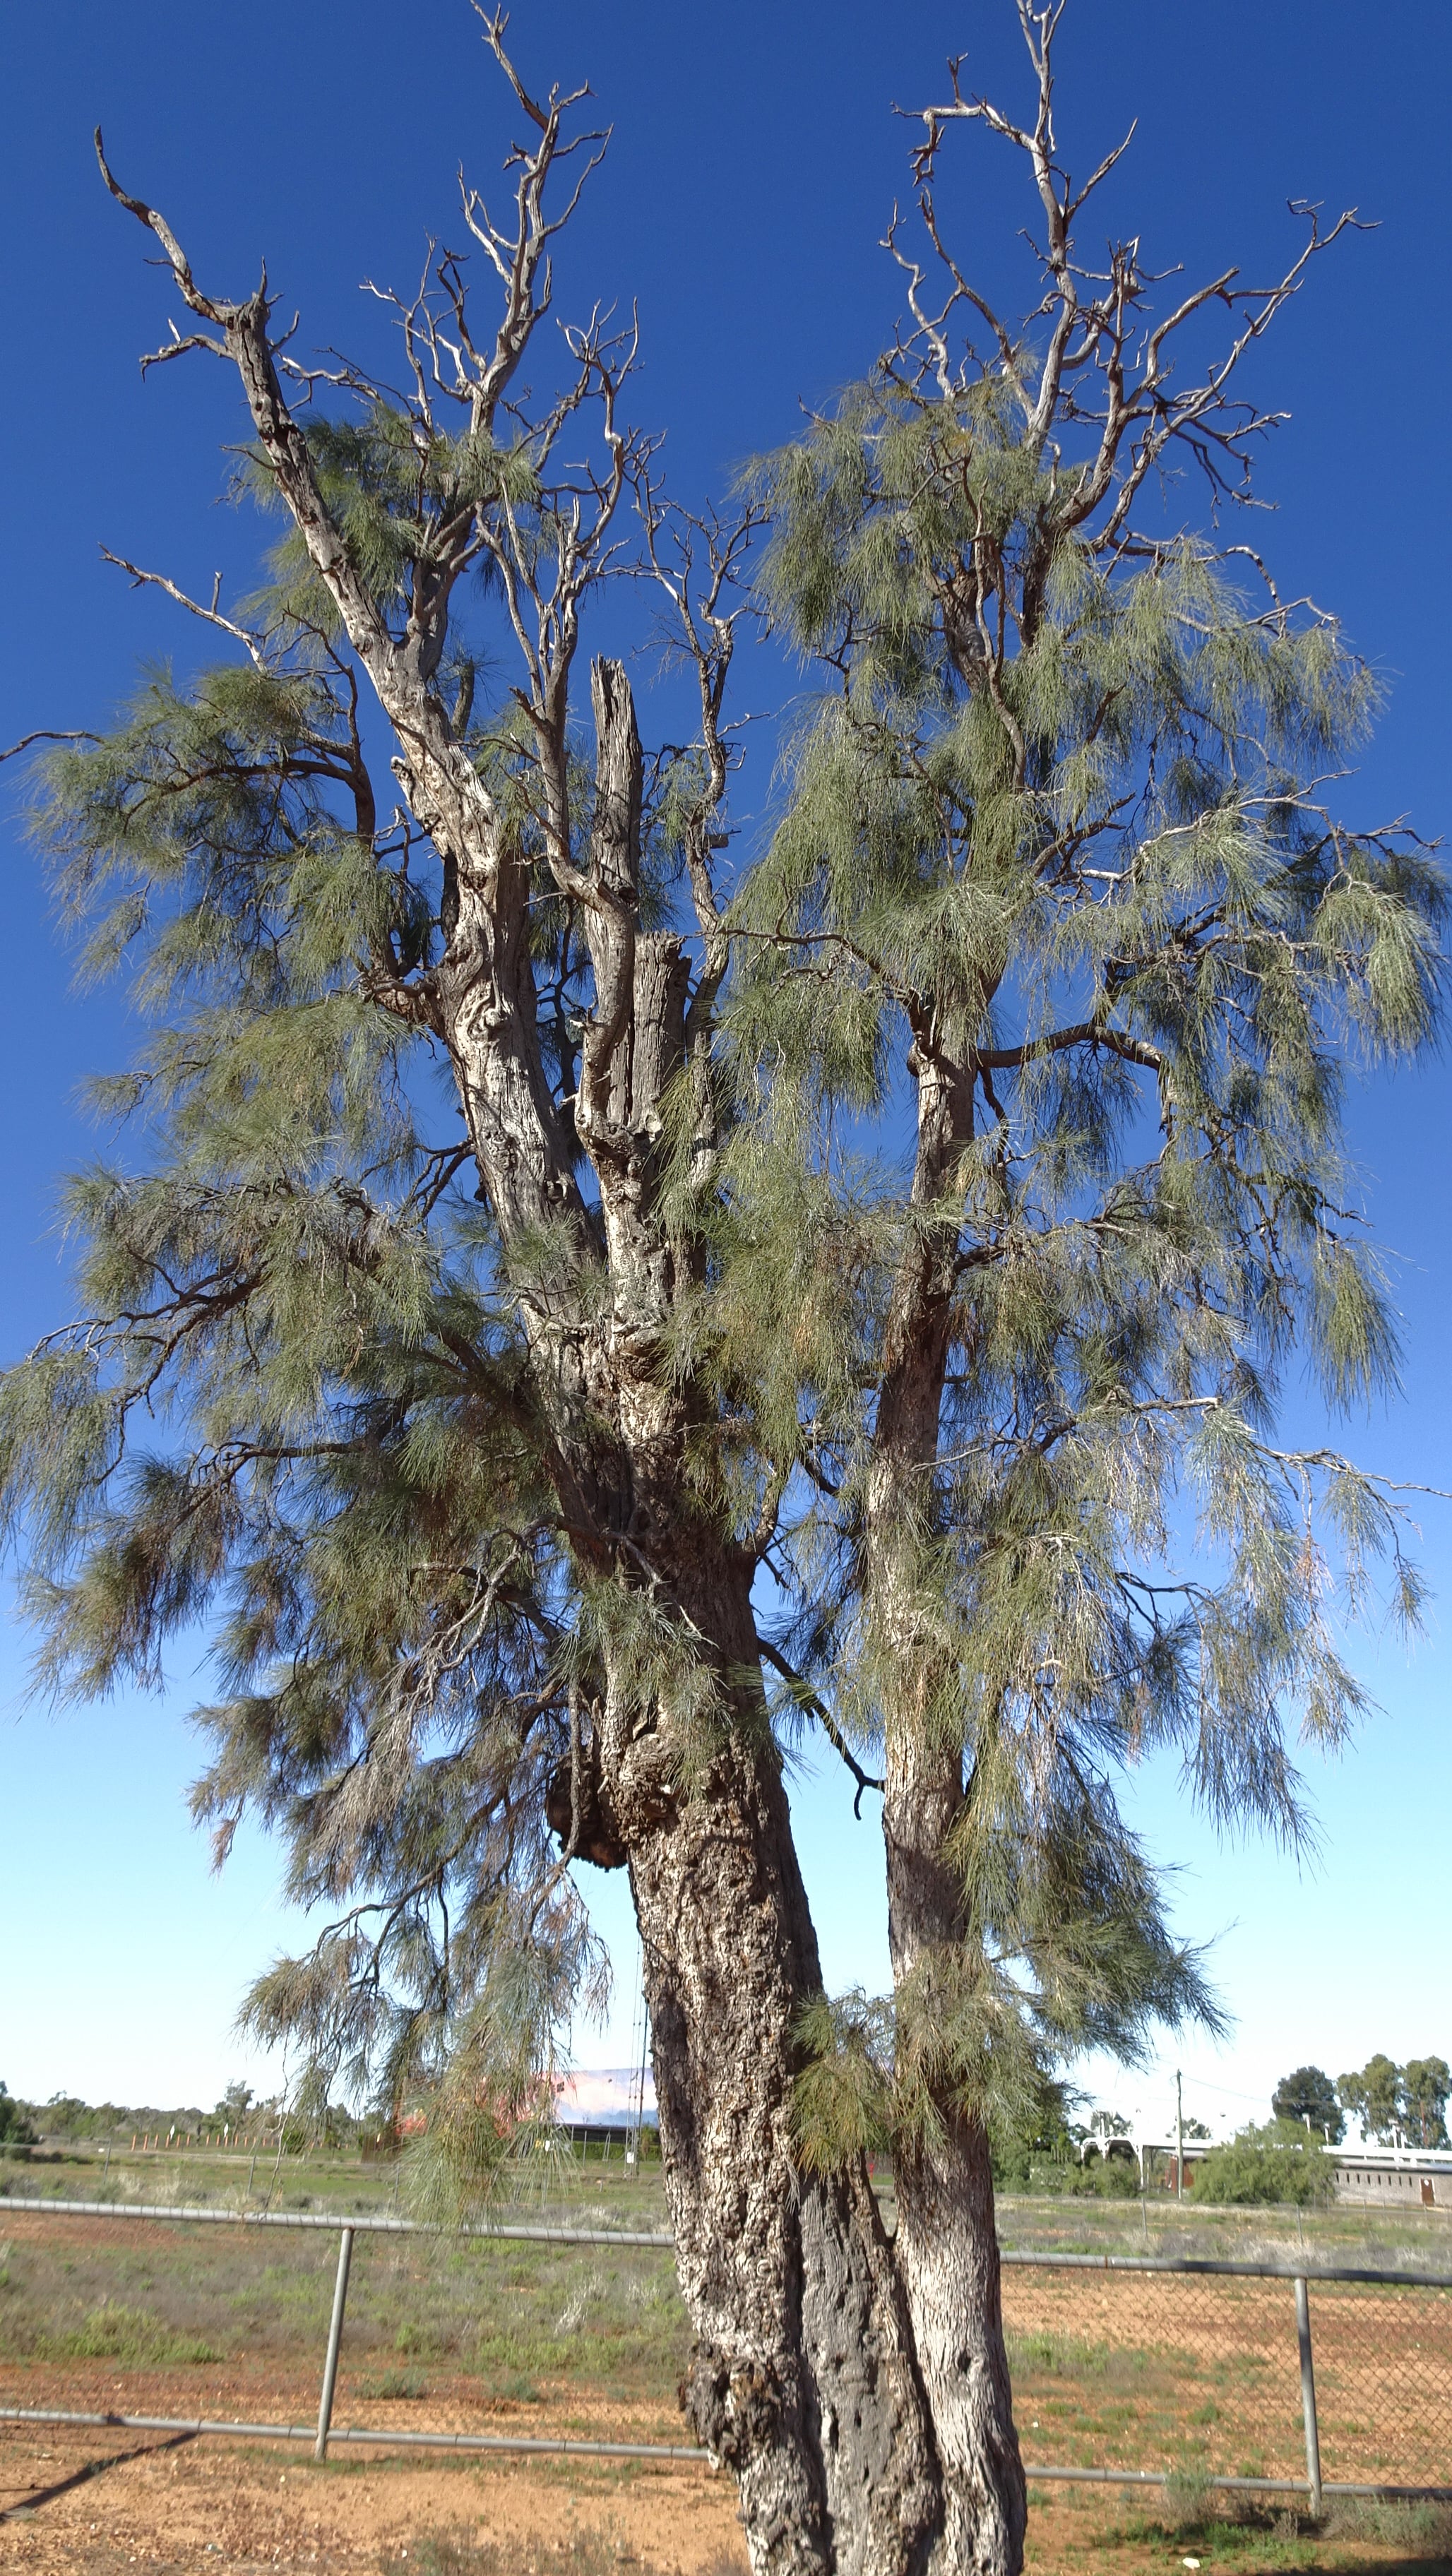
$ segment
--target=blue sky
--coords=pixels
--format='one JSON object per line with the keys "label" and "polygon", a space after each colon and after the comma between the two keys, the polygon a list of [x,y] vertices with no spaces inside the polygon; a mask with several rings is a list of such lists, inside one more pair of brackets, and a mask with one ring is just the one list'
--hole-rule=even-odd
{"label": "blue sky", "polygon": [[[77,1],[8,19],[0,176],[11,282],[6,405],[7,615],[0,630],[0,732],[105,722],[143,659],[195,654],[183,620],[100,563],[100,543],[205,591],[217,566],[245,587],[254,532],[220,502],[224,444],[242,433],[233,379],[204,358],[138,377],[170,306],[137,230],[102,193],[88,139],[98,119],[122,181],[165,207],[219,292],[251,286],[261,255],[308,348],[372,333],[359,279],[410,280],[427,233],[449,230],[458,162],[487,187],[511,123],[464,0],[381,2]],[[1287,197],[1358,205],[1379,227],[1340,245],[1275,329],[1253,387],[1294,416],[1264,458],[1260,488],[1278,507],[1255,531],[1284,588],[1335,607],[1389,686],[1386,719],[1343,805],[1363,823],[1405,813],[1429,837],[1446,828],[1448,533],[1442,456],[1449,353],[1438,255],[1450,24],[1442,0],[1372,14],[1353,0],[1222,0],[1212,13],[1143,0],[1074,0],[1060,47],[1060,142],[1080,170],[1140,120],[1104,224],[1142,233],[1151,265],[1269,277],[1295,244]],[[638,409],[668,431],[669,474],[682,496],[712,488],[873,358],[897,310],[896,276],[877,244],[906,173],[907,129],[890,110],[944,94],[944,56],[965,53],[965,84],[1022,104],[1023,70],[1009,0],[882,11],[859,0],[739,0],[729,11],[519,0],[511,39],[531,78],[589,79],[615,137],[562,266],[560,308],[638,297],[645,359]],[[245,2058],[229,2027],[248,1978],[295,1932],[276,1898],[277,1856],[245,1834],[220,1880],[185,1817],[194,1676],[180,1657],[166,1697],[56,1714],[21,1707],[25,1642],[12,1625],[0,1640],[0,1857],[9,1968],[0,1997],[0,2074],[16,2092],[209,2101]],[[1361,1637],[1351,1651],[1384,1709],[1336,1766],[1311,1770],[1323,1848],[1308,1870],[1262,1844],[1225,1848],[1186,1809],[1170,1766],[1149,1766],[1131,1800],[1155,1851],[1178,1864],[1177,1921],[1203,1941],[1238,2028],[1225,2051],[1186,2040],[1187,2099],[1207,2117],[1251,2115],[1288,2064],[1452,2050],[1446,1959],[1452,1505],[1420,1506],[1434,1603],[1417,1649]],[[0,1035],[0,1199],[8,1218],[0,1292],[0,1353],[9,1359],[69,1310],[51,1212],[56,1174],[96,1149],[72,1102],[83,1074],[122,1061],[136,1034],[117,995],[77,997],[15,809],[15,772],[0,772],[8,972]],[[1452,1485],[1446,1168],[1452,1085],[1442,1065],[1353,1092],[1352,1134],[1404,1317],[1406,1400],[1335,1436],[1389,1475]],[[884,1978],[878,1839],[833,1778],[803,1776],[794,1794],[831,1984]],[[1002,150],[958,134],[943,192],[961,253],[978,276],[1008,288],[1027,207]],[[598,1892],[621,1972],[612,2027],[579,2037],[584,2060],[618,2064],[629,2040],[634,1953],[618,1879]],[[1159,2117],[1177,2050],[1145,2078],[1088,2072],[1106,2098]],[[1319,1436],[1314,1409],[1291,1393],[1296,1435]]]}

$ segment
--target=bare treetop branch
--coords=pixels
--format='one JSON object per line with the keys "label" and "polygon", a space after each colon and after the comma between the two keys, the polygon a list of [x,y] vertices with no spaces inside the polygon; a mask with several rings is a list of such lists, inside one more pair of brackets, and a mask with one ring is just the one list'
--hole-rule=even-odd
{"label": "bare treetop branch", "polygon": [[[1207,474],[1215,501],[1249,499],[1250,442],[1282,417],[1233,398],[1230,383],[1241,362],[1301,283],[1312,259],[1358,221],[1350,209],[1323,231],[1316,208],[1297,202],[1291,210],[1309,223],[1308,240],[1283,274],[1263,289],[1243,285],[1234,266],[1188,293],[1157,321],[1149,297],[1158,280],[1144,266],[1137,238],[1111,243],[1107,270],[1089,270],[1073,257],[1074,220],[1126,153],[1134,126],[1077,188],[1060,160],[1053,113],[1053,46],[1065,0],[1039,8],[1016,0],[1037,91],[1033,124],[1018,122],[989,99],[964,92],[961,57],[950,62],[951,97],[918,111],[925,137],[912,154],[919,212],[933,253],[951,284],[940,310],[930,312],[923,298],[926,270],[900,247],[896,217],[886,244],[907,277],[913,332],[887,362],[899,382],[954,404],[989,370],[968,344],[954,354],[949,325],[957,308],[968,305],[989,325],[995,344],[994,370],[1011,382],[1025,409],[1024,448],[1053,462],[1059,524],[1083,529],[1108,505],[1092,542],[1111,549],[1127,539],[1131,511],[1147,480],[1175,443],[1184,446]],[[1028,321],[1049,320],[1048,343],[1036,360],[965,276],[943,240],[933,192],[939,152],[950,123],[979,122],[1026,157],[1047,229],[1037,251],[1044,275],[1044,295]],[[1190,323],[1216,302],[1235,318],[1229,346],[1189,385],[1172,386],[1174,344]],[[1061,456],[1060,435],[1076,429],[1092,432],[1092,451],[1076,463]]]}

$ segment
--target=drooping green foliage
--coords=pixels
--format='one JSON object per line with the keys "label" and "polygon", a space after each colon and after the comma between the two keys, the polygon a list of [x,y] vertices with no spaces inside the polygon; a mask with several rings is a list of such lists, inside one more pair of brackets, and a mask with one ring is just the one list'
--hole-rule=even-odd
{"label": "drooping green foliage", "polygon": [[[1287,1450],[1275,1428],[1286,1369],[1303,1353],[1335,1406],[1393,1382],[1396,1333],[1341,1141],[1347,1068],[1415,1054],[1437,1027],[1442,879],[1412,842],[1342,825],[1323,787],[1375,713],[1376,688],[1325,617],[1244,596],[1242,551],[1140,518],[1150,467],[1239,455],[1224,403],[1147,392],[1114,436],[1082,387],[1113,380],[1145,281],[1119,251],[1121,305],[1052,272],[1079,319],[954,356],[910,269],[913,336],[754,476],[743,532],[767,524],[759,603],[814,684],[785,743],[777,811],[722,927],[708,885],[729,759],[720,730],[740,538],[709,540],[716,581],[692,634],[703,735],[650,764],[639,915],[695,944],[690,1058],[665,1101],[656,1261],[681,1287],[644,1363],[680,1394],[689,1457],[673,1507],[750,1565],[781,1743],[819,1726],[857,1773],[916,1744],[947,1760],[960,1792],[947,1840],[956,1932],[903,1970],[893,2002],[822,2003],[801,2024],[800,2153],[821,2168],[852,2147],[916,2151],[964,2108],[1017,2135],[1043,2125],[1045,2068],[1088,2044],[1135,2054],[1154,2024],[1215,2009],[1119,1803],[1125,1767],[1168,1745],[1216,1819],[1302,1830],[1293,1730],[1334,1745],[1363,1702],[1336,1645],[1332,1573],[1361,1607],[1371,1558],[1389,1550],[1402,1616],[1418,1603],[1390,1498],[1337,1454]],[[0,1388],[0,1489],[59,1692],[158,1678],[167,1639],[205,1625],[218,1676],[198,1810],[225,1843],[249,1810],[287,1838],[292,1894],[336,1913],[310,1959],[280,1963],[253,1997],[255,2027],[305,2043],[317,2085],[438,2082],[434,2185],[492,2166],[537,2109],[553,2033],[597,1966],[559,1841],[580,1827],[581,1720],[603,1680],[672,1706],[681,1794],[707,1795],[714,1730],[764,1706],[754,1671],[733,1704],[626,1525],[592,1553],[570,1517],[539,1315],[564,1344],[631,1330],[590,1173],[579,1085],[598,1000],[574,890],[596,817],[567,690],[582,608],[611,568],[612,515],[634,475],[652,579],[662,523],[644,449],[615,426],[619,370],[597,331],[567,340],[576,378],[533,406],[460,340],[460,273],[445,260],[433,301],[398,307],[418,395],[403,401],[345,367],[296,428],[342,554],[437,727],[493,798],[500,867],[526,883],[519,995],[581,1196],[580,1224],[504,1233],[461,1116],[444,1020],[427,998],[459,917],[459,878],[422,821],[378,792],[366,660],[295,526],[229,662],[182,686],[155,672],[107,739],[48,760],[36,812],[91,973],[124,972],[154,1034],[98,1105],[132,1121],[127,1155],[71,1184],[79,1312]],[[602,407],[604,463],[561,465],[555,445],[587,403]],[[270,507],[283,486],[262,449],[243,480]]]}
{"label": "drooping green foliage", "polygon": [[5,2085],[0,2081],[0,2146],[23,2147],[37,2142],[37,2133],[29,2116],[28,2106],[10,2096]]}
{"label": "drooping green foliage", "polygon": [[[1342,1094],[1349,1069],[1415,1053],[1437,1029],[1445,891],[1437,866],[1398,836],[1345,826],[1321,782],[1355,753],[1378,692],[1327,617],[1245,598],[1233,547],[1131,519],[1137,452],[1126,446],[1091,497],[1110,431],[1063,386],[1044,414],[1042,345],[948,368],[942,327],[922,331],[752,478],[772,529],[763,577],[774,619],[818,684],[787,750],[783,816],[736,909],[741,950],[730,1015],[742,1104],[721,1225],[725,1373],[755,1371],[749,1435],[785,1502],[771,1566],[780,1587],[779,1648],[867,1762],[906,1725],[962,1761],[966,1792],[952,1835],[977,2031],[937,2099],[968,2098],[1004,2065],[986,2025],[1007,1976],[1029,2021],[1134,2048],[1146,2012],[1203,2008],[1197,1973],[1165,1936],[1154,1877],[1120,1818],[1115,1775],[1159,1746],[1178,1748],[1188,1786],[1223,1827],[1251,1819],[1293,1839],[1306,1828],[1292,1738],[1335,1747],[1366,1701],[1338,1646],[1338,1613],[1365,1606],[1369,1559],[1391,1555],[1396,1615],[1415,1621],[1420,1586],[1399,1544],[1395,1499],[1334,1451],[1289,1452],[1276,1433],[1286,1367],[1299,1354],[1340,1410],[1395,1383],[1396,1329],[1342,1142]],[[1122,368],[1120,326],[1080,307],[1081,357]],[[936,1997],[924,2025],[951,2054],[959,2017]],[[899,2064],[912,1982],[897,1995]],[[823,2076],[803,2091],[808,2136]]]}

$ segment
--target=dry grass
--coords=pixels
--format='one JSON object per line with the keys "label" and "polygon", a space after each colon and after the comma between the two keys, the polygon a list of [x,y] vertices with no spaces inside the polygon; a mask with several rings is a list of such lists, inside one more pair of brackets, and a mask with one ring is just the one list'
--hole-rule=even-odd
{"label": "dry grass", "polygon": [[[337,2422],[597,2434],[608,2425],[648,2442],[682,2438],[675,2398],[690,2340],[668,2253],[599,2241],[587,2246],[360,2235],[355,2248],[337,2404]],[[325,2232],[284,2233],[26,2216],[14,2211],[0,2255],[0,2374],[8,2403],[302,2421],[314,2410],[334,2280],[337,2241]],[[1008,2268],[1003,2279],[1016,2410],[1026,2458],[1041,2464],[1162,2468],[1175,2476],[1157,2529],[1194,2529],[1209,2475],[1304,2476],[1293,2302],[1289,2283]],[[1452,2296],[1401,2289],[1312,2291],[1325,2475],[1432,2485],[1452,2472]],[[637,2214],[628,2201],[595,2198],[570,2212],[598,2224]]]}
{"label": "dry grass", "polygon": [[[585,2258],[569,2247],[363,2236],[356,2241],[349,2291],[340,2396],[422,2401],[444,2381],[452,2391],[529,2407],[547,2389],[672,2407],[689,2339],[669,2255],[646,2249],[598,2247]],[[104,2360],[121,2371],[242,2363],[305,2385],[320,2368],[332,2298],[337,2247],[327,2235],[285,2235],[24,2218],[17,2213],[10,2260],[0,2285],[0,2362],[23,2366]]]}
{"label": "dry grass", "polygon": [[[639,2570],[639,2576],[651,2576],[657,2563],[607,2528],[591,2526],[554,2539],[539,2535],[503,2544],[494,2541],[470,2542],[445,2533],[426,2533],[380,2562],[380,2576],[619,2576],[623,2570]],[[717,2554],[701,2562],[693,2576],[746,2576],[746,2556]]]}

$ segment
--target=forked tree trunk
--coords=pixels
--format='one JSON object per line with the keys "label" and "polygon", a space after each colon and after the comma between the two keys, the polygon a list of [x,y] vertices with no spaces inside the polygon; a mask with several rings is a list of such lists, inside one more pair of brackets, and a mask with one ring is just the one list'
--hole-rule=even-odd
{"label": "forked tree trunk", "polygon": [[[791,2089],[799,2058],[794,2026],[804,2003],[822,1989],[819,1961],[774,1747],[744,1721],[714,1752],[706,1779],[668,1791],[648,1732],[622,1708],[607,1712],[603,1735],[605,1793],[628,1858],[645,1964],[666,2184],[681,2290],[696,2336],[681,2399],[696,2435],[738,2476],[741,2514],[755,2576],[923,2576],[938,2563],[944,2512],[936,2456],[897,2268],[861,2158],[828,2180],[800,2175],[792,2158]],[[733,1630],[749,1627],[749,1600],[741,1578],[716,1625],[728,1670]]]}
{"label": "forked tree trunk", "polygon": [[915,2576],[927,2567],[942,2518],[937,2468],[895,2264],[862,2162],[825,2181],[795,2173],[791,2143],[792,2021],[820,1977],[784,1822],[781,1786],[752,1763],[735,1778],[632,1856],[631,1873],[645,1957],[665,2172],[680,2286],[696,2335],[682,2400],[697,2437],[738,2474],[742,2522],[757,2576],[836,2571],[838,2576]]}

